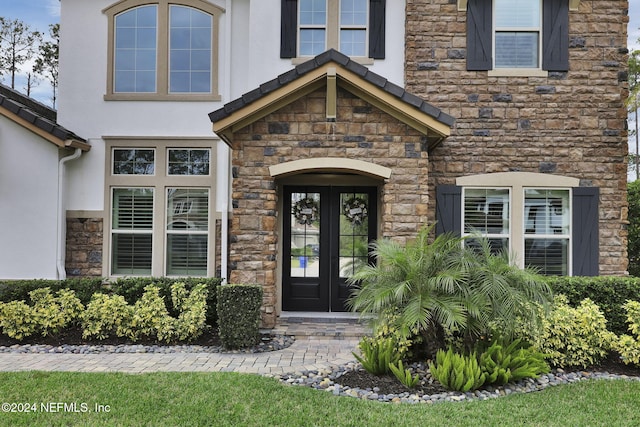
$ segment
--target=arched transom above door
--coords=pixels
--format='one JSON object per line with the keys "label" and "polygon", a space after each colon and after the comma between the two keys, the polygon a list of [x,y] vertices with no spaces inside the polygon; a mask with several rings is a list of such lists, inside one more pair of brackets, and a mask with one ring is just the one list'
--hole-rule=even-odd
{"label": "arched transom above door", "polygon": [[349,172],[381,179],[386,179],[390,178],[392,172],[389,168],[369,162],[359,160],[344,158],[326,158],[302,159],[283,163],[271,166],[269,168],[270,175],[275,178],[281,178],[289,175],[310,172]]}

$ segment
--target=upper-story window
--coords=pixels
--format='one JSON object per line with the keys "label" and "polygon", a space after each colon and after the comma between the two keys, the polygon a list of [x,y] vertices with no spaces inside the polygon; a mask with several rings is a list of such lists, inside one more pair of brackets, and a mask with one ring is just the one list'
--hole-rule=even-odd
{"label": "upper-story window", "polygon": [[385,54],[385,0],[282,0],[281,58],[290,58],[315,56],[329,49],[335,49],[349,56],[356,58],[362,58],[383,59]]}
{"label": "upper-story window", "polygon": [[299,56],[315,56],[325,51],[328,47],[332,47],[347,55],[363,57],[367,55],[368,7],[368,0],[299,0]]}
{"label": "upper-story window", "polygon": [[495,29],[494,33],[495,63],[495,68],[539,68],[541,23],[541,0],[495,0]]}
{"label": "upper-story window", "polygon": [[200,0],[179,0],[170,3],[166,0],[160,0],[150,3],[143,0],[132,0],[118,3],[103,11],[109,16],[109,66],[106,99],[157,100],[170,100],[178,98],[196,100],[219,100],[217,79],[218,57],[218,21],[222,10],[211,4]]}
{"label": "upper-story window", "polygon": [[569,0],[467,0],[467,70],[493,70],[494,75],[511,71],[518,74],[535,75],[545,75],[549,71],[567,71],[569,66],[568,36],[569,16]]}

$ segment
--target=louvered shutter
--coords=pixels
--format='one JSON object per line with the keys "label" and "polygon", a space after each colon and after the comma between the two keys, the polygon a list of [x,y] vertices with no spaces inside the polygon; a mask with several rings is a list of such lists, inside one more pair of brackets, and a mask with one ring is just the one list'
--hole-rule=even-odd
{"label": "louvered shutter", "polygon": [[461,203],[462,187],[454,185],[441,185],[436,188],[436,234],[438,235],[450,232],[457,236],[461,236]]}
{"label": "louvered shutter", "polygon": [[386,9],[386,0],[370,0],[369,39],[369,57],[376,59],[385,59],[385,31]]}
{"label": "louvered shutter", "polygon": [[469,0],[467,6],[467,70],[490,70],[492,66],[492,0]]}
{"label": "louvered shutter", "polygon": [[297,0],[281,0],[281,35],[280,58],[293,58],[297,56]]}
{"label": "louvered shutter", "polygon": [[599,189],[595,187],[577,187],[573,189],[572,209],[573,213],[572,224],[573,276],[597,276],[599,272],[599,215],[598,211],[599,207]]}
{"label": "louvered shutter", "polygon": [[568,33],[569,17],[569,9],[568,0],[543,0],[543,54],[542,69],[552,71],[567,71],[569,67],[568,54],[568,49],[569,37]]}

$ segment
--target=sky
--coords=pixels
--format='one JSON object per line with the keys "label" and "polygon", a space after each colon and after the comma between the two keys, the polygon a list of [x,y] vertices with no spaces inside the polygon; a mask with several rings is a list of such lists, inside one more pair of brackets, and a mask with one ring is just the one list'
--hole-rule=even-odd
{"label": "sky", "polygon": [[[18,19],[22,21],[30,27],[32,31],[38,31],[48,37],[49,33],[49,25],[59,23],[60,13],[60,0],[0,0],[0,16],[10,20]],[[52,92],[50,83],[42,78],[39,85],[32,89],[31,96],[44,104],[51,106],[52,102]],[[16,82],[15,89],[26,94],[26,78],[22,75],[16,77]],[[6,75],[0,78],[3,84],[10,85],[10,77]],[[33,65],[30,62],[28,69]]]}

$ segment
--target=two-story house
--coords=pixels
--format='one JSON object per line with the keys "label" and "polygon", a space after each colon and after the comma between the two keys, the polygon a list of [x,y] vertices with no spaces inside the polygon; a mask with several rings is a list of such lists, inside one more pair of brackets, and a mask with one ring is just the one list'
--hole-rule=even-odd
{"label": "two-story house", "polygon": [[437,223],[437,232],[483,233],[496,249],[509,250],[518,266],[534,265],[546,274],[579,275],[626,274],[626,47],[627,0],[235,0],[62,0],[59,123],[86,139],[92,149],[68,165],[66,274],[75,275],[223,276],[231,282],[259,283],[264,287],[263,324],[272,327],[279,312],[343,312],[349,276],[358,263],[369,262],[368,243],[384,237],[406,242],[424,225]]}

